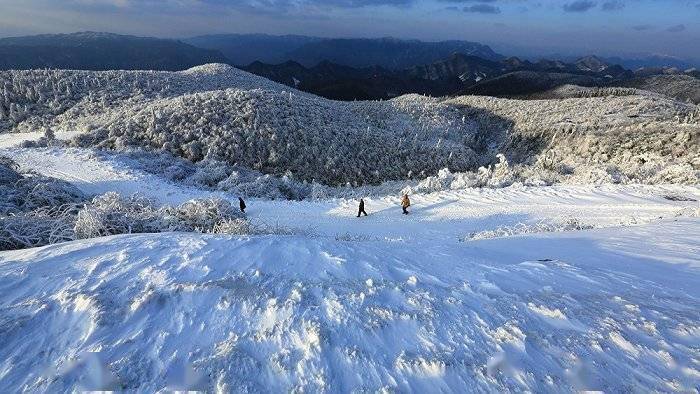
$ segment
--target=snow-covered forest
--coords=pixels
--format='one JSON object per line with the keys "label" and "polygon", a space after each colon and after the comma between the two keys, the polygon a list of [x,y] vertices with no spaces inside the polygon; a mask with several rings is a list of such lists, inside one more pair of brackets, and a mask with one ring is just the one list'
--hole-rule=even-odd
{"label": "snow-covered forest", "polygon": [[[309,95],[224,65],[206,65],[182,72],[98,72],[46,70],[0,72],[0,128],[3,132],[46,131],[77,131],[85,132],[72,141],[73,146],[119,150],[141,148],[168,153],[211,168],[213,163],[228,167],[229,176],[235,168],[268,174],[302,188],[314,182],[324,186],[375,185],[389,181],[421,180],[449,172],[459,179],[456,183],[427,181],[449,187],[480,186],[505,186],[519,182],[532,185],[563,183],[697,183],[700,166],[700,107],[634,89],[576,90],[572,98],[522,101],[469,96],[441,99],[412,95],[381,102],[336,102]],[[223,186],[230,188],[236,179],[225,178]]]}

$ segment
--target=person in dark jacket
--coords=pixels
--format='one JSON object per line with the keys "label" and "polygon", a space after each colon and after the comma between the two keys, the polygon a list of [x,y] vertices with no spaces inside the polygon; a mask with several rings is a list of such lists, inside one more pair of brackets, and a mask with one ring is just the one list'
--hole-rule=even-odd
{"label": "person in dark jacket", "polygon": [[240,211],[243,213],[245,213],[246,205],[244,201],[240,196],[239,198],[239,203]]}
{"label": "person in dark jacket", "polygon": [[363,199],[360,199],[359,208],[358,212],[357,217],[360,217],[362,213],[363,214],[366,216],[368,216],[365,210],[365,204]]}

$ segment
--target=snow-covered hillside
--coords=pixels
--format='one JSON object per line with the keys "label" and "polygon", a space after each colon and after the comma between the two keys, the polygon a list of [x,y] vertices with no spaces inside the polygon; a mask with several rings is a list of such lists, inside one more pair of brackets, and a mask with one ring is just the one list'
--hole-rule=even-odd
{"label": "snow-covered hillside", "polygon": [[193,161],[217,161],[296,180],[334,185],[376,184],[385,181],[432,177],[445,167],[452,172],[476,171],[480,167],[498,162],[497,155],[502,154],[512,167],[504,180],[478,182],[474,184],[504,185],[519,181],[529,184],[608,182],[676,183],[697,184],[700,161],[700,108],[650,94],[576,98],[564,100],[522,101],[475,97],[462,97],[444,100],[411,95],[384,102],[336,102],[305,94],[227,66],[209,65],[178,73],[152,72],[1,71],[0,131],[38,131],[46,127],[59,131],[85,131],[73,145],[123,150],[134,147],[162,150]]}

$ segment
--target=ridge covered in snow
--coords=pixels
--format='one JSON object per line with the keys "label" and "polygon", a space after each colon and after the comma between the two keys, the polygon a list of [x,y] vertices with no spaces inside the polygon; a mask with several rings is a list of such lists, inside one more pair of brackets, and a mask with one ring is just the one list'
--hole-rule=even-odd
{"label": "ridge covered in snow", "polygon": [[697,183],[699,163],[700,108],[653,95],[611,95],[554,100],[524,101],[462,96],[449,100],[410,95],[383,102],[336,102],[309,95],[224,65],[205,65],[182,72],[153,72],[13,71],[0,73],[0,82],[4,90],[0,97],[0,129],[9,132],[34,131],[44,128],[85,131],[74,145],[122,150],[137,147],[162,150],[195,162],[204,160],[225,162],[274,175],[287,175],[301,181],[316,181],[327,185],[364,184],[429,177],[445,167],[452,172],[470,171],[499,162],[498,153],[514,168],[510,183],[547,184],[593,178],[614,182],[671,183]]}

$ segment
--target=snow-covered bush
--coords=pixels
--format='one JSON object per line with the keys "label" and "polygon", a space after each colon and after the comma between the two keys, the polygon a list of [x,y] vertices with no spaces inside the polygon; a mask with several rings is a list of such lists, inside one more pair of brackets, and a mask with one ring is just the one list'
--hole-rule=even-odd
{"label": "snow-covered bush", "polygon": [[65,181],[54,178],[37,175],[31,175],[18,181],[15,185],[15,196],[14,200],[19,208],[23,211],[27,211],[48,206],[53,207],[68,204],[78,204],[83,202],[85,198],[85,194],[81,192],[78,188]]}
{"label": "snow-covered bush", "polygon": [[180,231],[215,232],[214,229],[222,222],[236,220],[244,220],[243,214],[226,200],[215,198],[208,198],[188,201],[176,207],[166,207],[159,210],[160,216],[164,217],[166,225],[167,231]]}
{"label": "snow-covered bush", "polygon": [[476,172],[456,173],[452,173],[446,168],[439,171],[437,176],[428,177],[420,182],[415,186],[406,188],[407,192],[415,193],[417,192],[426,193],[444,190],[457,189],[471,187],[487,187],[498,188],[512,185],[516,180],[516,175],[511,168],[505,156],[501,154],[496,155],[498,162],[488,167],[480,167]]}
{"label": "snow-covered bush", "polygon": [[6,157],[0,156],[0,186],[7,186],[12,185],[23,177],[19,172],[19,166],[15,162],[10,159]]}
{"label": "snow-covered bush", "polygon": [[350,242],[367,242],[376,241],[378,238],[367,235],[362,234],[342,233],[344,234],[335,234],[335,241]]}
{"label": "snow-covered bush", "polygon": [[31,211],[35,209],[82,203],[86,196],[76,187],[65,181],[30,173],[26,174],[21,173],[18,166],[8,158],[0,157],[0,216]]}
{"label": "snow-covered bush", "polygon": [[616,87],[588,87],[573,85],[564,85],[549,91],[532,95],[536,98],[558,99],[577,98],[590,98],[614,96],[629,96],[643,94],[644,92],[634,88]]}
{"label": "snow-covered bush", "polygon": [[18,165],[8,158],[0,157],[0,250],[16,249],[39,246],[74,239],[73,224],[76,215],[85,197],[83,193],[69,183],[53,178],[45,177],[30,173],[22,173]]}
{"label": "snow-covered bush", "polygon": [[136,195],[128,197],[123,197],[117,193],[112,192],[96,197],[78,213],[74,228],[77,239],[82,239],[119,234],[157,232],[162,231],[164,223],[157,209],[153,206],[153,202],[144,197]]}
{"label": "snow-covered bush", "polygon": [[95,198],[78,213],[75,225],[75,233],[77,238],[88,238],[118,234],[139,233],[149,233],[170,231],[199,232],[212,232],[221,227],[223,222],[235,220],[244,220],[242,214],[231,205],[228,201],[220,199],[210,199],[192,200],[175,207],[171,206],[156,207],[153,201],[138,195],[124,197],[115,192],[111,192]]}
{"label": "snow-covered bush", "polygon": [[75,236],[73,225],[78,208],[75,204],[56,207],[43,207],[32,211],[4,216],[0,215],[0,250],[6,250],[21,249],[74,240]]}
{"label": "snow-covered bush", "polygon": [[213,228],[211,232],[223,234],[242,235],[268,235],[291,236],[298,236],[313,237],[317,235],[313,229],[309,228],[300,228],[284,226],[277,223],[273,224],[264,222],[259,222],[251,223],[250,221],[240,218],[228,219],[218,222]]}
{"label": "snow-covered bush", "polygon": [[219,234],[244,235],[248,235],[255,234],[257,231],[251,224],[248,220],[242,219],[226,219],[216,223],[213,227],[211,232]]}
{"label": "snow-covered bush", "polygon": [[224,162],[212,160],[205,160],[198,163],[197,164],[194,174],[193,174],[187,178],[188,183],[198,186],[211,187],[215,187],[228,178],[232,171],[231,166]]}
{"label": "snow-covered bush", "polygon": [[578,219],[574,218],[566,218],[558,221],[549,222],[541,221],[533,224],[519,223],[513,226],[502,226],[492,230],[485,230],[469,234],[465,239],[466,241],[475,240],[507,237],[511,236],[535,233],[560,232],[586,230],[595,228],[594,225],[583,223]]}
{"label": "snow-covered bush", "polygon": [[153,201],[138,195],[125,197],[113,192],[98,196],[91,200],[71,184],[57,179],[20,172],[19,167],[9,159],[0,157],[0,250],[27,248],[78,239],[119,234],[174,231],[221,232],[241,234],[259,231],[249,225],[243,215],[226,200],[218,199],[205,199],[188,201],[179,206],[156,206]]}

